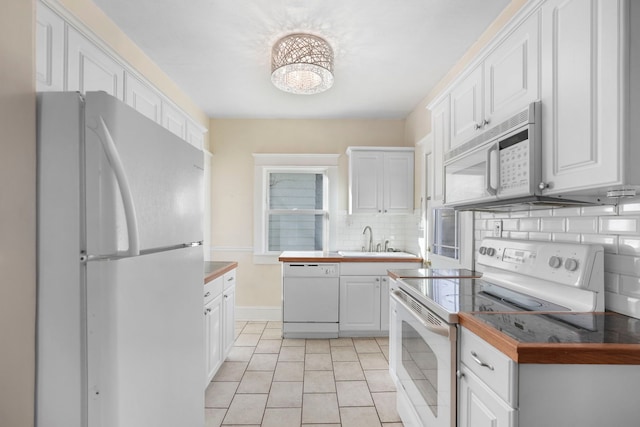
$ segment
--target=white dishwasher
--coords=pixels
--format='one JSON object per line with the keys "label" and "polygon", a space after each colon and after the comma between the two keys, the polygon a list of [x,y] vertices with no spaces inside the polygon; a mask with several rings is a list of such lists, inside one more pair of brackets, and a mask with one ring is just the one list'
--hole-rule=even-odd
{"label": "white dishwasher", "polygon": [[283,263],[283,338],[333,338],[338,337],[339,313],[339,263],[295,263]]}

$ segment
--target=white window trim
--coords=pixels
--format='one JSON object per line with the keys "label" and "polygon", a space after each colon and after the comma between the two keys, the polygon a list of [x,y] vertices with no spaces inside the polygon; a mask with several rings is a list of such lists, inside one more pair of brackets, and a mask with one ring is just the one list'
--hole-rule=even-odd
{"label": "white window trim", "polygon": [[294,172],[299,171],[321,173],[326,174],[328,182],[328,209],[329,215],[327,248],[332,248],[336,242],[335,227],[331,225],[331,219],[336,217],[337,209],[338,185],[338,164],[339,154],[254,154],[254,254],[253,258],[255,264],[277,264],[279,255],[267,252],[266,231],[266,218],[264,211],[267,202],[266,198],[268,182],[268,173],[273,172]]}
{"label": "white window trim", "polygon": [[[459,241],[459,258],[455,259],[439,255],[429,252],[428,257],[434,268],[461,268],[472,269],[473,259],[473,212],[464,211],[459,213],[458,218],[458,227],[457,229]],[[429,228],[434,226],[433,210],[442,207],[442,202],[433,202],[429,208],[427,213]],[[433,245],[434,232],[429,230],[428,247],[432,249]]]}

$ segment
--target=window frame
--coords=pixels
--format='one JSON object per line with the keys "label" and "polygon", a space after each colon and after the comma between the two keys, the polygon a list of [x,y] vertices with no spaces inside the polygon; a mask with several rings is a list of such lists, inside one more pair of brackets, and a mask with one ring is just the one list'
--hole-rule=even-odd
{"label": "window frame", "polygon": [[[331,227],[331,217],[335,218],[337,203],[338,187],[337,183],[339,154],[254,154],[254,264],[266,264],[279,263],[278,258],[282,252],[268,250],[268,214],[275,212],[269,208],[269,177],[271,173],[320,173],[324,175],[323,182],[324,227],[323,232],[323,247],[325,252],[331,250],[335,241],[335,227]],[[317,210],[300,210],[296,213],[317,213]],[[289,210],[283,210],[289,213],[294,213]]]}

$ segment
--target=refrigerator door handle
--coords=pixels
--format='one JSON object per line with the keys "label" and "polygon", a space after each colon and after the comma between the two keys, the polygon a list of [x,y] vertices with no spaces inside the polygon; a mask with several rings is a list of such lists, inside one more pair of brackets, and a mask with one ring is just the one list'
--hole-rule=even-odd
{"label": "refrigerator door handle", "polygon": [[138,225],[135,207],[129,182],[126,175],[123,164],[120,157],[115,143],[106,125],[102,116],[99,116],[99,125],[89,126],[97,135],[101,142],[106,155],[114,172],[121,196],[125,213],[125,217],[127,225],[128,245],[128,250],[124,253],[118,255],[127,256],[137,256],[140,254]]}

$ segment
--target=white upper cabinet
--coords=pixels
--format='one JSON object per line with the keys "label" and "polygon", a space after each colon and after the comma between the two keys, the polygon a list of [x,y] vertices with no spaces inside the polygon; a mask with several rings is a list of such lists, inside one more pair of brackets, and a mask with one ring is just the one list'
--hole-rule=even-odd
{"label": "white upper cabinet", "polygon": [[540,52],[539,33],[540,19],[538,11],[532,13],[516,26],[505,34],[503,39],[496,44],[482,61],[476,65],[458,82],[453,85],[450,91],[450,144],[443,145],[445,152],[457,147],[508,118],[531,102],[540,98],[539,79]]}
{"label": "white upper cabinet", "polygon": [[41,3],[37,3],[36,26],[36,87],[37,91],[64,91],[64,49],[65,25],[64,20]]}
{"label": "white upper cabinet", "polygon": [[539,99],[540,95],[539,80],[540,57],[539,28],[540,22],[539,11],[536,11],[510,33],[506,39],[494,49],[484,61],[484,86],[485,90],[484,103],[484,115],[482,123],[488,122],[488,126],[500,123],[509,118],[528,104]]}
{"label": "white upper cabinet", "polygon": [[124,68],[102,50],[71,27],[67,27],[67,47],[68,51],[67,74],[67,90],[84,93],[90,91],[103,91],[123,101],[123,90]]}
{"label": "white upper cabinet", "polygon": [[442,201],[444,198],[444,178],[443,171],[444,152],[450,145],[450,98],[447,96],[432,108],[431,113],[433,144],[431,159],[431,175],[429,180],[431,189],[431,196],[433,201]]}
{"label": "white upper cabinet", "polygon": [[381,149],[357,147],[350,147],[347,151],[349,158],[349,213],[412,213],[414,196],[414,148],[397,148]]}
{"label": "white upper cabinet", "polygon": [[161,109],[162,105],[162,101],[160,95],[146,84],[141,81],[136,77],[126,72],[125,79],[125,94],[124,99],[125,103],[144,115],[157,123],[162,123]]}
{"label": "white upper cabinet", "polygon": [[[547,193],[554,194],[572,192],[603,193],[602,189],[627,184],[640,184],[638,166],[630,163],[630,159],[639,159],[637,149],[629,145],[633,137],[625,134],[629,119],[637,121],[637,116],[627,116],[629,77],[637,79],[637,71],[629,70],[629,49],[637,50],[637,32],[635,43],[629,46],[628,3],[622,0],[550,0],[542,5],[542,33],[543,181],[548,186]],[[635,27],[639,24],[636,17]]]}
{"label": "white upper cabinet", "polygon": [[180,109],[170,102],[166,96],[143,77],[115,52],[108,47],[56,2],[38,0],[36,4],[35,55],[36,91],[77,91],[83,93],[90,91],[103,91],[112,95],[182,138],[199,149],[203,149],[206,129],[199,125]]}

